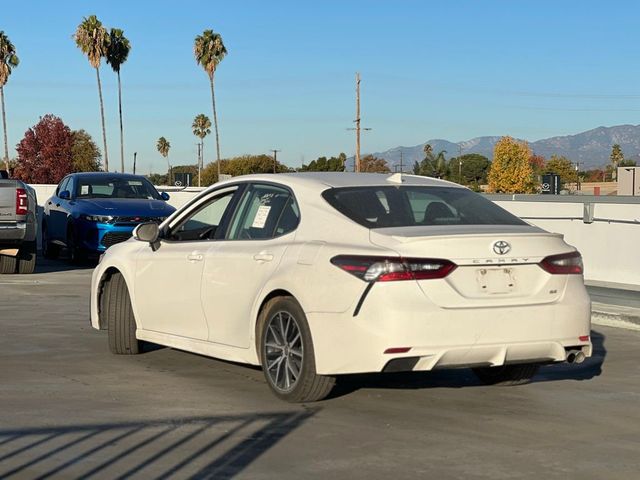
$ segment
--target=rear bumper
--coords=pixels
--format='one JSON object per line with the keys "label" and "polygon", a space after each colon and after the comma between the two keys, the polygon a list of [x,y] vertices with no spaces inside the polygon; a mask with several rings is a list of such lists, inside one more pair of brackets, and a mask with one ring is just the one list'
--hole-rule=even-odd
{"label": "rear bumper", "polygon": [[[590,341],[582,341],[578,338],[590,335],[590,301],[580,276],[570,276],[561,299],[554,303],[539,305],[525,305],[495,308],[443,309],[426,300],[424,295],[412,289],[419,288],[412,282],[390,283],[377,290],[374,286],[357,316],[353,317],[353,309],[343,313],[307,313],[314,344],[317,371],[321,374],[337,374],[379,372],[397,359],[412,358],[404,364],[404,369],[425,370],[471,366],[496,366],[511,363],[556,362],[565,361],[567,347],[580,348],[586,356],[590,356],[592,349]],[[408,352],[390,354],[384,353],[389,348],[410,348]]]}
{"label": "rear bumper", "polygon": [[18,243],[19,244],[27,238],[28,226],[27,222],[14,222],[10,223],[0,223],[0,244]]}

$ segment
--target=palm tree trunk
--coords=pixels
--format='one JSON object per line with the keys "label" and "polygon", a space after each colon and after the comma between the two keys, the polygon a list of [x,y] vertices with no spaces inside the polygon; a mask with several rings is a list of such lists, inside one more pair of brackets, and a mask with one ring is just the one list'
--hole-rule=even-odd
{"label": "palm tree trunk", "polygon": [[120,132],[120,143],[121,165],[121,173],[124,173],[124,151],[123,128],[122,110],[121,91],[121,84],[120,73],[118,70],[117,74],[118,84],[118,96],[119,110]]}
{"label": "palm tree trunk", "polygon": [[4,154],[5,168],[8,173],[9,169],[8,142],[6,120],[5,106],[4,97],[4,93],[3,86],[0,86],[0,99],[2,110],[2,117],[4,136]]}
{"label": "palm tree trunk", "polygon": [[[201,187],[201,171],[203,163],[204,153],[204,143],[203,139],[201,139],[200,150],[200,155],[198,159],[198,187]],[[219,168],[219,160],[218,162],[218,170]]]}
{"label": "palm tree trunk", "polygon": [[168,155],[166,156],[168,167],[168,184],[169,186],[172,185],[172,178],[171,180],[172,175],[172,171],[169,160]]}
{"label": "palm tree trunk", "polygon": [[220,181],[220,151],[219,136],[217,116],[215,99],[214,86],[214,79],[213,72],[210,76],[210,82],[212,101],[213,112],[215,133],[216,138],[217,162],[217,167],[218,181]]}
{"label": "palm tree trunk", "polygon": [[97,79],[98,85],[101,115],[102,127],[103,140],[104,148],[105,171],[109,171],[107,146],[106,131],[104,114],[103,97],[102,98],[101,82],[99,72],[99,68],[96,68]]}

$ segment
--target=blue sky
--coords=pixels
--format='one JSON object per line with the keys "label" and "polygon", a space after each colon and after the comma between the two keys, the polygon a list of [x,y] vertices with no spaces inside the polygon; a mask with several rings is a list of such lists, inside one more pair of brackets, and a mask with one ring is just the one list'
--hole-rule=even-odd
{"label": "blue sky", "polygon": [[[126,168],[131,170],[133,151],[138,152],[138,173],[165,172],[166,164],[154,148],[157,138],[164,135],[171,143],[171,164],[195,163],[196,141],[189,126],[197,113],[212,114],[207,76],[193,61],[193,38],[207,28],[220,32],[230,53],[217,70],[216,86],[222,157],[280,149],[279,159],[292,166],[338,152],[355,153],[352,126],[355,105],[354,72],[362,73],[362,124],[373,129],[363,135],[363,152],[415,145],[436,137],[457,141],[485,135],[510,135],[531,140],[583,131],[594,127],[640,122],[639,58],[640,40],[640,3],[629,1],[386,1],[187,1],[37,1],[3,3],[0,26],[15,44],[21,61],[5,88],[10,147],[16,144],[42,114],[57,114],[73,129],[85,128],[102,146],[95,74],[70,37],[83,16],[94,14],[108,27],[123,28],[133,47],[128,62],[122,67]],[[106,64],[101,70],[105,100],[111,170],[120,164],[115,75]],[[214,135],[205,138],[205,161],[214,160]]]}

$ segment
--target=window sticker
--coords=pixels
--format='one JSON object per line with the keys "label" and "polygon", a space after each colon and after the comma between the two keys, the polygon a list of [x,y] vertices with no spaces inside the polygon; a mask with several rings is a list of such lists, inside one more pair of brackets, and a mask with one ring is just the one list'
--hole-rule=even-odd
{"label": "window sticker", "polygon": [[268,216],[271,208],[271,206],[260,205],[257,210],[251,227],[260,229],[264,228]]}
{"label": "window sticker", "polygon": [[89,193],[89,185],[81,185],[81,190],[80,194],[83,195],[88,195]]}
{"label": "window sticker", "polygon": [[143,185],[142,181],[132,180],[127,183],[131,186],[141,186]]}

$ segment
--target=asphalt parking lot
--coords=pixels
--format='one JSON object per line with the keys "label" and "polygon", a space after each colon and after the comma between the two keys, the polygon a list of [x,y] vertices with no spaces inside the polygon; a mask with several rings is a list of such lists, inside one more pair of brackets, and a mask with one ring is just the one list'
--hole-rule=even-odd
{"label": "asphalt parking lot", "polygon": [[92,330],[88,320],[88,299],[91,268],[70,269],[64,262],[42,262],[33,276],[0,276],[0,478],[331,478],[335,479],[420,478],[500,478],[637,479],[640,463],[640,332],[594,326],[595,356],[580,365],[545,366],[532,384],[518,387],[482,387],[468,370],[376,376],[365,375],[342,378],[333,397],[317,404],[291,405],[280,402],[269,392],[260,370],[161,347],[137,356],[114,356],[108,352],[106,333]]}

